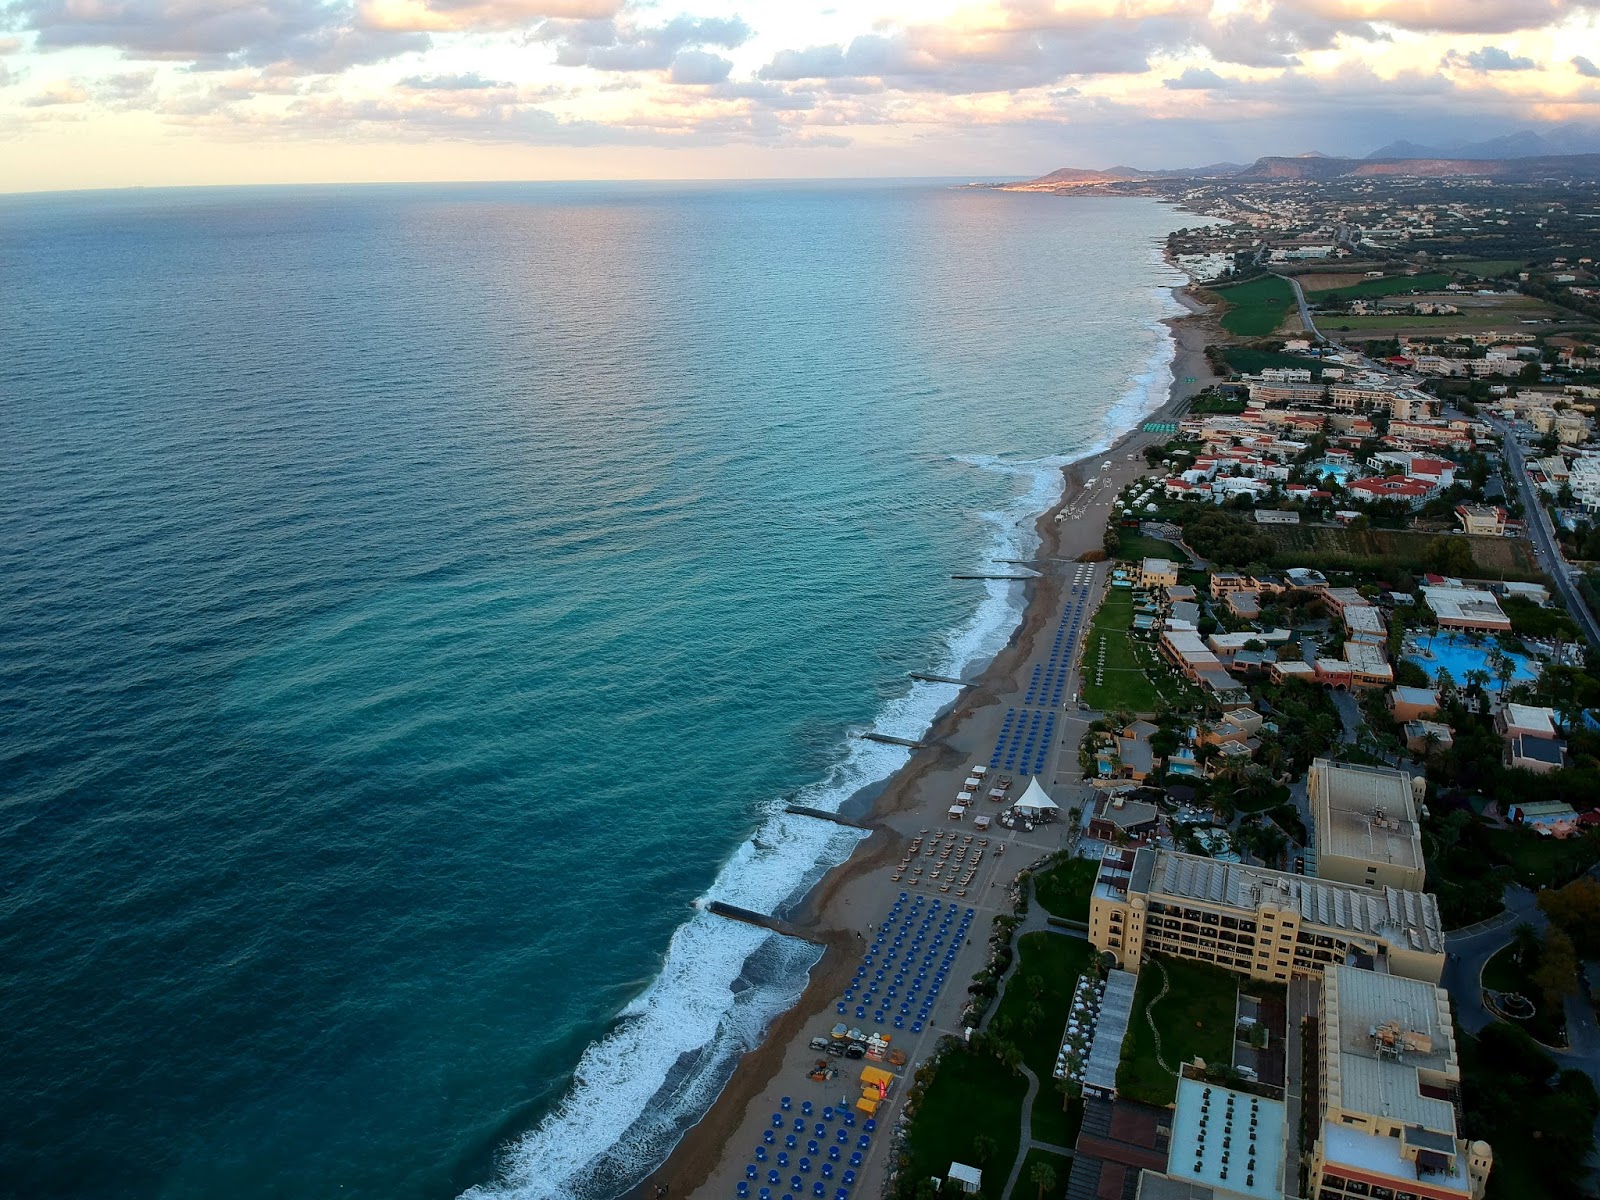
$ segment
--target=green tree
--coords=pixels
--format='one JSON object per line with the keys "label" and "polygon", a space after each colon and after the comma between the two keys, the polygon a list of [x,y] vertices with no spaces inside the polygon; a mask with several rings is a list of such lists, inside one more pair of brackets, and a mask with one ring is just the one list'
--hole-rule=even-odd
{"label": "green tree", "polygon": [[1541,948],[1539,965],[1532,975],[1531,981],[1539,990],[1546,1004],[1557,1011],[1562,1007],[1566,996],[1576,989],[1578,959],[1572,940],[1558,927],[1551,926],[1546,932]]}
{"label": "green tree", "polygon": [[1585,873],[1561,889],[1545,889],[1540,894],[1538,903],[1542,911],[1571,938],[1578,953],[1587,958],[1600,955],[1600,883]]}
{"label": "green tree", "polygon": [[1057,1178],[1054,1170],[1048,1162],[1036,1162],[1030,1173],[1030,1181],[1038,1188],[1038,1200],[1044,1200],[1047,1193],[1053,1193],[1057,1186]]}
{"label": "green tree", "polygon": [[972,1154],[977,1165],[982,1166],[992,1159],[997,1149],[996,1141],[988,1134],[980,1133],[974,1136],[972,1144]]}

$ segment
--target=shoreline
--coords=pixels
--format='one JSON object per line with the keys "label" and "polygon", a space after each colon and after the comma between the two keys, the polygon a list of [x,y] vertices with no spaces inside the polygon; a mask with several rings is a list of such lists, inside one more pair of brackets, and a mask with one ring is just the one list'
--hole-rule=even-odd
{"label": "shoreline", "polygon": [[[973,733],[1007,696],[1021,691],[1022,675],[1050,621],[1060,611],[1066,570],[1047,570],[1024,585],[1024,607],[1013,633],[962,695],[929,725],[923,745],[894,774],[842,808],[874,828],[845,860],[825,873],[785,918],[791,926],[825,948],[798,1000],[770,1022],[759,1045],[742,1056],[717,1098],[646,1180],[623,1194],[623,1200],[653,1200],[661,1183],[677,1196],[689,1196],[717,1178],[730,1144],[745,1128],[756,1102],[785,1066],[802,1056],[805,1030],[843,990],[859,958],[860,913],[877,914],[866,884],[874,877],[887,888],[878,869],[894,862],[911,831],[894,828],[894,818],[939,816],[928,804],[930,776],[964,773],[963,764],[973,760]],[[1146,421],[1174,418],[1188,399],[1216,379],[1204,354],[1214,309],[1193,297],[1193,281],[1170,288],[1172,297],[1187,311],[1162,320],[1174,344],[1166,399],[1102,449],[1063,466],[1062,495],[1035,520],[1039,561],[1074,560],[1087,550],[1097,550],[1114,496],[1124,483],[1149,471],[1140,452],[1145,445],[1168,437],[1143,432]],[[1112,464],[1092,494],[1087,488],[1094,459]],[[1002,866],[1009,876],[1029,864],[1022,855]],[[1086,504],[1072,520],[1060,519],[1080,500]]]}

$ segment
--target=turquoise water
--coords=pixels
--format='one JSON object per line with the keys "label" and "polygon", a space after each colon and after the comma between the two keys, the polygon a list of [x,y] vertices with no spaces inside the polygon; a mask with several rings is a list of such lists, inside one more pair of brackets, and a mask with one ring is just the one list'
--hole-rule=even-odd
{"label": "turquoise water", "polygon": [[[1407,644],[1407,659],[1421,666],[1433,679],[1440,669],[1446,669],[1458,687],[1465,685],[1467,671],[1481,670],[1493,675],[1487,656],[1499,645],[1494,638],[1486,636],[1473,643],[1465,633],[1449,632],[1422,636],[1412,635]],[[1510,682],[1534,681],[1542,666],[1529,655],[1514,651],[1502,651],[1516,666]],[[1498,689],[1497,679],[1490,686]]]}
{"label": "turquoise water", "polygon": [[5,966],[0,1152],[10,1192],[31,1197],[610,1196],[649,1169],[717,1092],[737,1055],[802,988],[811,950],[692,910],[705,895],[778,911],[851,848],[851,835],[776,814],[785,798],[831,807],[894,769],[905,752],[846,738],[852,727],[916,734],[953,694],[906,671],[956,671],[992,655],[1016,620],[1017,588],[949,578],[1030,549],[1032,518],[1057,492],[1059,464],[1102,445],[1165,392],[1174,274],[1159,261],[1161,235],[1189,219],[1148,201],[1033,197],[906,183],[892,186],[524,186],[210,190],[0,198],[0,502],[7,517],[0,545],[0,948]]}

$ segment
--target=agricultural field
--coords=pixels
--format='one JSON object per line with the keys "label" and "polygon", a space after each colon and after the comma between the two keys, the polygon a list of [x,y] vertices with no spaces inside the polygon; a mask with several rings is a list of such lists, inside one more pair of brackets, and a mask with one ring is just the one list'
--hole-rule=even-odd
{"label": "agricultural field", "polygon": [[1528,265],[1526,259],[1482,259],[1480,260],[1451,260],[1448,264],[1452,269],[1467,272],[1483,278],[1494,278],[1509,272],[1520,271]]}
{"label": "agricultural field", "polygon": [[1318,301],[1342,302],[1351,300],[1440,290],[1453,281],[1453,277],[1443,273],[1426,273],[1413,276],[1399,275],[1373,279],[1363,279],[1359,282],[1348,286],[1318,291],[1316,297]]}
{"label": "agricultural field", "polygon": [[1244,337],[1261,337],[1272,333],[1290,317],[1298,314],[1293,290],[1286,280],[1270,275],[1244,283],[1213,289],[1215,295],[1228,305],[1220,323],[1229,333]]}

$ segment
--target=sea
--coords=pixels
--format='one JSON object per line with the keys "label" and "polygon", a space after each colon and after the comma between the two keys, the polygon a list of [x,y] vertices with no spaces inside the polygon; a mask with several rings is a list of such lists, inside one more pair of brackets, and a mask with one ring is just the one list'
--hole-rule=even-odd
{"label": "sea", "polygon": [[855,832],[781,811],[787,801],[833,809],[882,785],[908,752],[852,736],[867,729],[915,737],[957,693],[907,674],[974,672],[1006,642],[1022,610],[1019,584],[953,579],[1028,557],[1065,463],[1099,451],[1166,397],[1179,274],[1161,258],[1165,234],[1197,220],[1150,199],[1049,197],[899,180],[869,183],[455,185],[152,190],[0,197],[0,1069],[0,1194],[130,1200],[607,1200],[649,1175],[807,980],[812,948],[695,908],[706,897],[781,913],[854,847]]}

